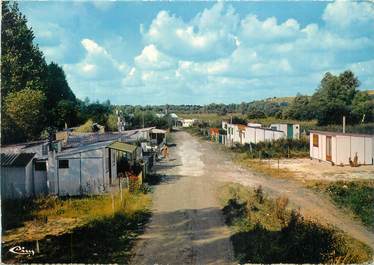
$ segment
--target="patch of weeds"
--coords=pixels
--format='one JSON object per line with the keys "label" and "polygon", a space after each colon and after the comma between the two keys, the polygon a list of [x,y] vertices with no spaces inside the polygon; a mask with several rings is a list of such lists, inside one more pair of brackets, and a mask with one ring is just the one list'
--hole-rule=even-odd
{"label": "patch of weeds", "polygon": [[315,183],[310,187],[316,190],[322,191],[329,195],[332,200],[339,206],[348,209],[354,213],[365,225],[374,230],[374,181],[352,181],[348,182],[344,181],[339,181],[332,183],[323,183],[321,182]]}
{"label": "patch of weeds", "polygon": [[259,188],[252,190],[238,184],[233,184],[223,188],[221,193],[223,197],[221,199],[224,204],[223,212],[226,218],[227,224],[231,226],[235,232],[231,239],[233,244],[235,256],[240,263],[332,263],[344,261],[346,263],[360,263],[368,261],[372,258],[372,252],[366,245],[329,226],[324,226],[316,222],[304,219],[297,211],[287,209],[288,202],[288,198],[284,197],[280,197],[276,200],[269,199],[264,193],[260,204],[259,195]]}

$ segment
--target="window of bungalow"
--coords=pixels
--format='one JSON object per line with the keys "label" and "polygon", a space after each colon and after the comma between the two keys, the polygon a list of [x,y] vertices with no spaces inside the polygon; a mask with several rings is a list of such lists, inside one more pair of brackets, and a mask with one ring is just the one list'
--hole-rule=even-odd
{"label": "window of bungalow", "polygon": [[318,147],[319,146],[318,141],[319,139],[317,138],[319,138],[317,134],[313,134],[313,145],[314,147]]}
{"label": "window of bungalow", "polygon": [[69,168],[69,160],[65,159],[61,160],[59,160],[58,167],[61,168]]}

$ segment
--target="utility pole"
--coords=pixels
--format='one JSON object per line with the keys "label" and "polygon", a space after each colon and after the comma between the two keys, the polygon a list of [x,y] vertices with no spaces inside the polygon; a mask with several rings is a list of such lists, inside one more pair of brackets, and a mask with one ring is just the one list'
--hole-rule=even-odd
{"label": "utility pole", "polygon": [[142,126],[144,129],[144,110],[142,113]]}

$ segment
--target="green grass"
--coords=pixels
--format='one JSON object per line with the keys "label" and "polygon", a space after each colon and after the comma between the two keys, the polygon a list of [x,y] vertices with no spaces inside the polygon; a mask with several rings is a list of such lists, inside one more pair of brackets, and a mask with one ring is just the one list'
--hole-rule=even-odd
{"label": "green grass", "polygon": [[314,222],[305,219],[296,211],[287,209],[288,201],[287,197],[281,197],[276,200],[269,199],[260,187],[254,190],[238,184],[231,184],[223,187],[221,191],[221,200],[227,224],[233,229],[234,233],[231,239],[233,244],[235,256],[239,263],[361,263],[372,259],[372,253],[370,248],[360,242],[333,228]]}
{"label": "green grass", "polygon": [[323,183],[321,182],[315,183],[310,187],[317,190],[322,191],[329,195],[334,202],[340,207],[347,209],[353,212],[353,214],[359,218],[365,225],[374,230],[374,181],[355,181],[350,182],[338,181],[340,182],[328,183]]}

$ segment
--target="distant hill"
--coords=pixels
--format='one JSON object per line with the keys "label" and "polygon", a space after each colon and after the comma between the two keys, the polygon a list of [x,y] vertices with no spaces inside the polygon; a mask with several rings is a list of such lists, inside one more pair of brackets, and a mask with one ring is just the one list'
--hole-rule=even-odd
{"label": "distant hill", "polygon": [[265,101],[279,103],[284,102],[291,103],[295,97],[296,96],[289,96],[287,97],[280,97],[266,98]]}

